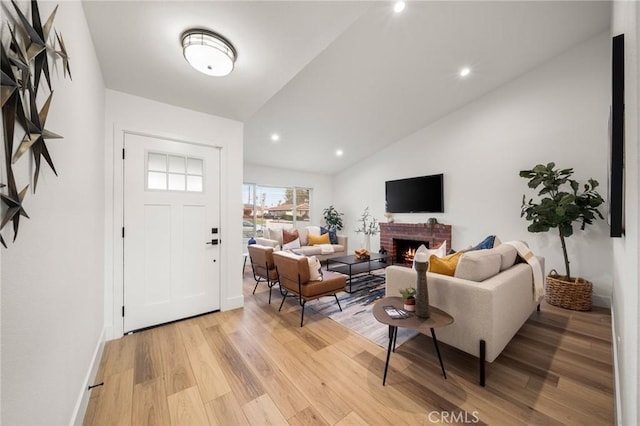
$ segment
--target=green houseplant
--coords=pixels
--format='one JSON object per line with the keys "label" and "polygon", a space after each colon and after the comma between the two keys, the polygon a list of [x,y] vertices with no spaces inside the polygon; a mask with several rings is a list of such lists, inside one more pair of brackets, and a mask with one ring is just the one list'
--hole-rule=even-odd
{"label": "green houseplant", "polygon": [[330,228],[334,228],[337,230],[343,230],[343,218],[342,220],[343,213],[338,212],[333,205],[331,205],[323,210],[323,217],[327,226]]}
{"label": "green houseplant", "polygon": [[597,181],[590,179],[585,183],[581,193],[579,183],[571,178],[574,169],[555,169],[555,164],[551,162],[546,165],[538,164],[533,169],[520,171],[520,177],[528,179],[529,188],[536,189],[540,188],[538,194],[539,200],[535,202],[531,199],[527,202],[524,195],[521,207],[521,216],[532,222],[528,227],[529,232],[545,232],[557,227],[563,253],[566,275],[562,276],[553,270],[546,276],[545,299],[549,304],[573,310],[584,311],[592,310],[592,291],[593,283],[580,277],[572,278],[565,239],[574,234],[574,223],[580,225],[580,229],[584,230],[587,224],[592,224],[597,218],[604,219],[598,208],[604,201],[595,189],[598,185]]}
{"label": "green houseplant", "polygon": [[402,296],[404,304],[404,309],[408,311],[414,311],[416,302],[415,297],[416,293],[416,289],[412,287],[408,287],[406,288],[398,290]]}

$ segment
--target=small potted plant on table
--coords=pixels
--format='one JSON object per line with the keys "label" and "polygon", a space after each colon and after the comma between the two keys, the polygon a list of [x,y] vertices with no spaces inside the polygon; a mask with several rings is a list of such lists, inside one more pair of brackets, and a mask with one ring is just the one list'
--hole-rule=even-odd
{"label": "small potted plant on table", "polygon": [[411,312],[415,311],[416,298],[415,300],[416,290],[412,287],[408,287],[400,290],[403,300],[404,304],[404,309]]}

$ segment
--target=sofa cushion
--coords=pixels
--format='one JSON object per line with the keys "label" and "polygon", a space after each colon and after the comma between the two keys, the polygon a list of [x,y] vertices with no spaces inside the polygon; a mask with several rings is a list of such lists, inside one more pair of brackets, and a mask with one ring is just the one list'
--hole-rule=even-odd
{"label": "sofa cushion", "polygon": [[282,248],[283,250],[298,249],[301,247],[300,240],[301,239],[297,238],[293,240],[283,244]]}
{"label": "sofa cushion", "polygon": [[267,228],[266,237],[272,240],[276,240],[280,246],[283,244],[283,235],[282,228]]}
{"label": "sofa cushion", "polygon": [[514,265],[517,255],[517,250],[512,246],[508,244],[502,244],[490,250],[492,252],[499,253],[501,257],[501,261],[500,272],[507,269]]}
{"label": "sofa cushion", "polygon": [[296,229],[282,229],[283,246],[282,244],[283,250],[289,249],[300,248],[301,245],[299,237],[298,230]]}
{"label": "sofa cushion", "polygon": [[320,228],[321,232],[321,235],[326,234],[328,233],[329,235],[330,240],[330,244],[337,244],[338,242],[337,237],[337,233],[335,229],[336,228],[330,228],[322,227]]}
{"label": "sofa cushion", "polygon": [[319,246],[303,246],[297,249],[296,248],[296,252],[300,253],[306,256],[319,255],[323,254],[322,253],[322,248]]}
{"label": "sofa cushion", "polygon": [[501,264],[501,255],[493,250],[470,251],[461,256],[453,277],[479,282],[483,281],[499,273]]}
{"label": "sofa cushion", "polygon": [[296,229],[283,229],[282,232],[282,239],[283,245],[291,242],[299,238],[298,230]]}
{"label": "sofa cushion", "polygon": [[310,234],[308,236],[308,244],[311,246],[321,244],[330,244],[330,241],[329,234],[325,234],[318,236]]}
{"label": "sofa cushion", "polygon": [[458,262],[463,253],[464,252],[458,252],[451,255],[446,256],[442,258],[435,255],[430,255],[429,261],[428,272],[436,273],[444,275],[454,276]]}
{"label": "sofa cushion", "polygon": [[308,235],[309,233],[307,228],[305,227],[301,227],[303,228],[298,228],[298,232],[301,246],[304,246],[308,245]]}

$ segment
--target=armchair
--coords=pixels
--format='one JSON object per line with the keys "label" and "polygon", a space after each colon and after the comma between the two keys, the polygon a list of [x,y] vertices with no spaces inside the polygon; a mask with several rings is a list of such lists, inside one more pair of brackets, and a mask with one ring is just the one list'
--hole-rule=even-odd
{"label": "armchair", "polygon": [[269,289],[269,305],[271,301],[271,290],[274,285],[278,283],[278,275],[275,266],[273,256],[273,248],[256,244],[248,245],[248,247],[254,279],[257,281],[253,291],[254,295],[257,287],[260,282],[265,282]]}
{"label": "armchair", "polygon": [[307,301],[317,299],[323,296],[334,296],[341,311],[342,309],[335,293],[346,290],[346,280],[344,276],[340,274],[327,271],[322,271],[323,276],[321,280],[314,281],[310,280],[309,264],[306,256],[299,256],[281,252],[273,253],[273,258],[280,282],[281,291],[284,290],[283,297],[279,310],[280,311],[289,292],[297,296],[299,304],[302,308],[300,326],[303,327],[305,305]]}

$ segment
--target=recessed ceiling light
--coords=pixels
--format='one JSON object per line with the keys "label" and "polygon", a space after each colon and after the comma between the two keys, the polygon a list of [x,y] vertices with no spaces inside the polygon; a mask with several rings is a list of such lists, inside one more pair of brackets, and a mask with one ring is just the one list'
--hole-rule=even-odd
{"label": "recessed ceiling light", "polygon": [[470,73],[471,71],[469,67],[465,67],[460,70],[459,75],[462,77],[467,77]]}
{"label": "recessed ceiling light", "polygon": [[341,157],[344,153],[342,149],[337,149],[335,153],[336,156]]}
{"label": "recessed ceiling light", "polygon": [[275,133],[271,135],[271,141],[276,142],[280,140],[280,135],[276,133]]}
{"label": "recessed ceiling light", "polygon": [[403,11],[405,9],[405,5],[406,6],[404,1],[397,1],[394,5],[394,11],[395,13],[399,13]]}
{"label": "recessed ceiling light", "polygon": [[202,29],[193,29],[186,32],[182,35],[183,54],[185,58],[193,68],[205,74],[213,76],[224,76],[229,74],[233,69],[237,54],[233,46],[223,37],[213,32]]}

